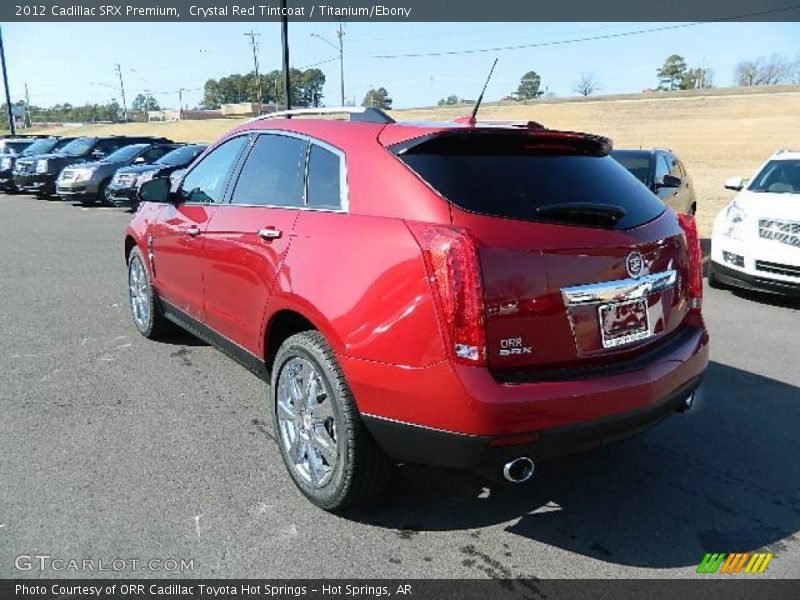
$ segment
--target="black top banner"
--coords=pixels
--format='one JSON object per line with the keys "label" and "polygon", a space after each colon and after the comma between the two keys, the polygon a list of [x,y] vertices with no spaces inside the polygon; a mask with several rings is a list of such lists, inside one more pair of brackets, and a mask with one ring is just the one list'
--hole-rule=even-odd
{"label": "black top banner", "polygon": [[27,2],[20,0],[4,0],[0,4],[0,22],[71,22],[111,21],[126,22],[280,21],[284,16],[293,21],[333,21],[340,20],[370,22],[504,22],[512,21],[533,22],[620,22],[753,21],[775,22],[800,21],[800,3],[796,0],[484,0],[288,0],[242,0],[235,2],[223,0],[129,0],[125,2],[110,0],[38,0]]}

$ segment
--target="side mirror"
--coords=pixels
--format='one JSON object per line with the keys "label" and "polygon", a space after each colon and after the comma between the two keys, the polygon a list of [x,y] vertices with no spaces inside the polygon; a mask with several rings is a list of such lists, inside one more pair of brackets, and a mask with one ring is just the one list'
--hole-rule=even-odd
{"label": "side mirror", "polygon": [[142,184],[137,191],[137,195],[139,202],[145,202],[166,203],[170,202],[175,203],[179,195],[170,193],[170,184],[168,179],[162,178],[148,181]]}
{"label": "side mirror", "polygon": [[738,177],[734,177],[727,179],[724,183],[724,188],[736,191],[741,191],[744,186],[744,179],[740,176]]}
{"label": "side mirror", "polygon": [[145,164],[147,162],[146,161],[143,156],[139,156],[134,159],[132,164],[137,165]]}
{"label": "side mirror", "polygon": [[94,150],[91,154],[91,156],[95,159],[99,160],[103,159],[106,155],[105,153],[99,150]]}
{"label": "side mirror", "polygon": [[669,174],[665,174],[661,182],[656,186],[659,188],[677,188],[681,186],[682,182],[681,178]]}

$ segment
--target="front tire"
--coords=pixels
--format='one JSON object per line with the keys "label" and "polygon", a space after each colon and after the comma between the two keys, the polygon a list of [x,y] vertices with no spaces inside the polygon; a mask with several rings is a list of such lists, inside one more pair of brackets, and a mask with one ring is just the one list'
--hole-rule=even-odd
{"label": "front tire", "polygon": [[151,282],[150,276],[139,249],[135,246],[129,255],[128,266],[129,304],[134,325],[141,335],[149,339],[156,339],[162,336],[169,328],[169,323],[161,312],[157,296]]}
{"label": "front tire", "polygon": [[299,489],[312,503],[326,510],[333,511],[360,503],[377,494],[388,481],[391,465],[363,425],[352,394],[332,350],[318,331],[306,331],[289,337],[278,350],[272,372],[270,391],[275,437],[288,472]]}

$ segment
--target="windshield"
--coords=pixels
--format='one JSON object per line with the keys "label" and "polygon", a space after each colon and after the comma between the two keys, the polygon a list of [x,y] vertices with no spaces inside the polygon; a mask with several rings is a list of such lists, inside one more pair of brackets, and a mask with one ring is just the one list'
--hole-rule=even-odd
{"label": "windshield", "polygon": [[57,139],[41,139],[36,141],[26,148],[23,152],[24,155],[32,155],[50,153],[58,141]]}
{"label": "windshield", "polygon": [[631,154],[624,152],[612,152],[611,156],[644,184],[648,184],[648,178],[650,170],[650,160],[649,156],[638,154]]}
{"label": "windshield", "polygon": [[123,147],[104,158],[102,162],[126,162],[131,160],[137,156],[141,151],[147,147],[148,145],[136,144]]}
{"label": "windshield", "polygon": [[183,166],[188,164],[205,149],[205,146],[192,145],[179,148],[168,153],[156,161],[157,164],[171,166]]}
{"label": "windshield", "polygon": [[70,156],[81,156],[87,153],[94,145],[96,141],[96,138],[79,138],[70,142],[60,150],[62,153]]}
{"label": "windshield", "polygon": [[468,136],[452,136],[421,144],[399,155],[400,159],[454,205],[471,212],[498,217],[530,221],[554,220],[547,214],[569,211],[569,206],[611,207],[623,216],[614,221],[614,228],[625,229],[643,224],[659,216],[664,210],[664,204],[616,161],[603,153],[584,154],[578,146],[537,142],[535,137],[473,134]]}
{"label": "windshield", "polygon": [[779,193],[800,194],[800,160],[772,160],[762,169],[749,185],[748,190],[752,192],[767,193]]}
{"label": "windshield", "polygon": [[26,148],[31,145],[32,141],[6,141],[3,148],[3,154],[18,154]]}

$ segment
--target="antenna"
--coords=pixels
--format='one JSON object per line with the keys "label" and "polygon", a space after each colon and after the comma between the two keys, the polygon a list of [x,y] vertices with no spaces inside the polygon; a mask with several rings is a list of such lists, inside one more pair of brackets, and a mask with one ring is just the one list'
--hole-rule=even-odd
{"label": "antenna", "polygon": [[480,95],[469,119],[469,123],[473,125],[476,123],[477,119],[476,119],[478,111],[481,105],[485,91],[491,78],[497,63],[499,59],[495,58]]}

